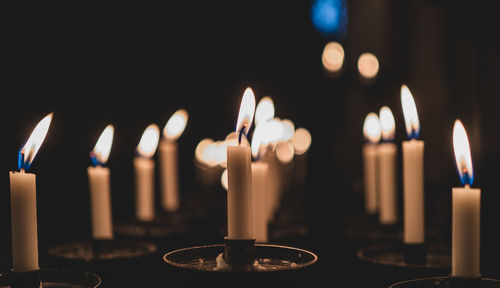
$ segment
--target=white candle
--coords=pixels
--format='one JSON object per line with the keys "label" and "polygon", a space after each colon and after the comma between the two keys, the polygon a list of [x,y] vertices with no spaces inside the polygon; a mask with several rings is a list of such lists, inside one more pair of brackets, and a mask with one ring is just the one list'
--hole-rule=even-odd
{"label": "white candle", "polygon": [[137,152],[138,156],[134,158],[135,182],[136,199],[135,206],[136,218],[141,221],[152,221],[154,218],[154,173],[155,162],[150,158],[155,154],[159,139],[159,128],[154,124],[152,124],[147,127],[142,136],[139,144],[137,147]]}
{"label": "white candle", "polygon": [[11,210],[12,255],[13,257],[13,271],[20,272],[39,270],[38,253],[37,220],[36,191],[36,175],[31,173],[25,173],[24,171],[29,168],[47,133],[52,119],[52,112],[40,121],[19,153],[19,166],[20,172],[15,172],[11,171],[9,174],[10,186]]}
{"label": "white candle", "polygon": [[424,141],[416,139],[420,131],[420,126],[416,106],[413,98],[407,86],[402,85],[401,92],[401,99],[407,134],[410,139],[409,141],[403,141],[402,146],[403,168],[403,173],[404,233],[404,243],[411,244],[422,244],[425,242],[424,183]]}
{"label": "white candle", "polygon": [[162,194],[161,192],[162,207],[165,211],[174,212],[178,210],[180,206],[178,182],[178,146],[176,141],[183,132],[186,126],[188,118],[188,114],[185,110],[181,109],[176,111],[168,121],[163,130],[163,135],[164,137],[160,143],[159,149],[160,157],[161,187]]}
{"label": "white candle", "polygon": [[363,132],[364,136],[367,141],[362,150],[363,154],[364,174],[364,189],[365,211],[369,214],[375,214],[378,210],[378,195],[377,190],[378,186],[377,173],[377,150],[376,148],[381,136],[381,130],[379,118],[376,113],[370,113],[366,116],[363,128]]}
{"label": "white candle", "polygon": [[460,120],[456,120],[454,125],[453,134],[453,144],[457,168],[461,180],[465,187],[452,189],[452,271],[451,275],[454,277],[475,278],[480,276],[480,204],[481,190],[469,188],[473,181],[473,170],[469,144],[466,132]]}
{"label": "white candle", "polygon": [[[227,146],[228,191],[227,195],[228,215],[228,239],[235,240],[254,239],[253,207],[252,188],[251,163],[251,151],[250,147],[238,145],[239,146]],[[255,98],[251,89],[247,88],[244,93],[239,113],[236,129],[236,135],[238,135],[238,143],[241,144],[241,137],[247,134],[252,123],[255,107]]]}
{"label": "white candle", "polygon": [[268,208],[267,204],[268,196],[268,172],[269,172],[267,163],[258,162],[254,162],[251,167],[252,179],[252,184],[254,203],[254,215],[255,219],[254,223],[254,227],[256,242],[263,243],[268,242]]}
{"label": "white candle", "polygon": [[93,151],[91,153],[91,158],[95,167],[88,167],[87,172],[88,172],[91,210],[92,228],[92,235],[94,239],[113,239],[113,229],[111,203],[110,186],[110,170],[106,167],[102,167],[108,160],[113,138],[114,129],[112,125],[108,125],[104,130],[98,140]]}
{"label": "white candle", "polygon": [[[380,144],[377,146],[378,168],[378,174],[379,209],[379,222],[383,225],[393,225],[398,221],[396,175],[396,162],[397,146],[391,142],[385,142]],[[387,141],[391,141],[394,139],[395,129],[395,122],[391,111],[388,107],[384,106],[380,111],[379,115],[381,127],[382,140]]]}

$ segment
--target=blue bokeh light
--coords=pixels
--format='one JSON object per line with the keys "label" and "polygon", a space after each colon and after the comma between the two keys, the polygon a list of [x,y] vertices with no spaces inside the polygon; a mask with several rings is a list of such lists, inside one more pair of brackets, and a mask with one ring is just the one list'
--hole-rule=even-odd
{"label": "blue bokeh light", "polygon": [[312,22],[317,31],[321,34],[328,36],[335,36],[341,38],[345,36],[347,25],[347,5],[344,0],[314,0],[311,9],[311,16]]}

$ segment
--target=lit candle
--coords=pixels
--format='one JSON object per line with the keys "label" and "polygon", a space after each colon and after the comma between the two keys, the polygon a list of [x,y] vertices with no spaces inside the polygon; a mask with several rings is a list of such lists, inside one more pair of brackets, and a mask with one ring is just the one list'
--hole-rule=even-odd
{"label": "lit candle", "polygon": [[480,204],[481,190],[469,188],[473,181],[473,169],[468,138],[464,127],[460,120],[456,120],[453,129],[453,146],[457,169],[464,188],[452,188],[452,271],[451,275],[454,277],[473,278],[480,277]]}
{"label": "lit candle", "polygon": [[376,148],[381,136],[380,122],[377,114],[372,112],[367,115],[364,122],[363,131],[364,136],[367,142],[363,147],[364,177],[364,189],[365,209],[368,214],[374,214],[378,211],[377,174],[377,150]]}
{"label": "lit candle", "polygon": [[93,239],[113,239],[113,229],[111,203],[109,169],[102,166],[107,162],[112,144],[114,131],[113,125],[108,125],[104,130],[98,139],[96,144],[90,155],[93,166],[87,168],[89,183],[91,208],[92,230]]}
{"label": "lit candle", "polygon": [[38,254],[37,220],[36,191],[36,174],[25,172],[30,166],[40,147],[44,140],[49,128],[53,114],[51,113],[40,121],[25,144],[19,152],[18,167],[20,172],[10,171],[11,221],[12,242],[13,272],[21,272],[34,271],[39,269]]}
{"label": "lit candle", "polygon": [[156,124],[151,124],[146,128],[136,149],[137,155],[134,160],[135,178],[135,189],[136,195],[135,208],[137,219],[141,221],[151,221],[154,217],[154,170],[155,164],[152,158],[156,150],[159,139],[159,129]]}
{"label": "lit candle", "polygon": [[176,141],[183,132],[186,126],[188,118],[188,114],[186,110],[180,109],[173,114],[166,124],[163,130],[163,138],[160,143],[159,147],[159,151],[161,178],[161,192],[162,206],[165,211],[174,212],[178,210],[180,205],[178,186],[178,146]]}
{"label": "lit candle", "polygon": [[382,142],[377,147],[377,156],[379,179],[378,177],[379,207],[379,222],[383,225],[391,225],[396,223],[398,219],[397,210],[396,177],[396,160],[397,146],[393,142],[395,135],[395,123],[393,115],[390,109],[386,105],[380,109],[379,115],[381,127],[381,136]]}
{"label": "lit candle", "polygon": [[412,94],[406,85],[402,85],[401,90],[401,99],[407,134],[410,140],[402,142],[403,172],[403,181],[404,223],[404,243],[411,244],[423,244],[425,240],[424,188],[424,141],[417,139],[420,131],[420,127],[418,115],[416,107]]}
{"label": "lit candle", "polygon": [[241,145],[241,138],[247,134],[252,123],[255,110],[255,98],[252,90],[248,87],[244,93],[241,104],[236,127],[236,133],[238,140],[238,146],[227,146],[227,153],[228,185],[227,201],[228,211],[228,239],[233,240],[237,240],[254,239],[253,207],[252,188],[251,159],[251,151],[250,147]]}

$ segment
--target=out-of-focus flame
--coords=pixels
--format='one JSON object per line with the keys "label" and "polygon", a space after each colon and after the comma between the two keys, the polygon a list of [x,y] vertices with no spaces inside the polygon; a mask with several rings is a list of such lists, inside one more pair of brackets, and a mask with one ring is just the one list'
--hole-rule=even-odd
{"label": "out-of-focus flame", "polygon": [[246,135],[247,135],[252,123],[254,115],[255,109],[255,97],[252,90],[249,86],[244,92],[241,103],[239,111],[237,123],[235,132],[236,131],[237,135],[240,135],[240,131],[241,132]]}
{"label": "out-of-focus flame", "polygon": [[104,165],[108,160],[113,140],[114,130],[113,125],[109,124],[103,131],[98,139],[96,144],[91,154],[91,158],[94,166],[100,165]]}
{"label": "out-of-focus flame", "polygon": [[473,181],[473,169],[470,149],[468,137],[465,129],[461,121],[457,119],[454,124],[453,133],[453,145],[455,158],[456,162],[456,166],[458,171],[461,182],[465,185],[472,185]]}
{"label": "out-of-focus flame", "polygon": [[221,184],[223,188],[227,191],[228,189],[228,173],[226,168],[221,175]]}
{"label": "out-of-focus flame", "polygon": [[279,161],[284,164],[287,164],[292,162],[294,155],[294,147],[292,143],[290,142],[281,142],[277,144],[276,152],[276,156]]}
{"label": "out-of-focus flame", "polygon": [[395,136],[395,122],[394,117],[390,108],[386,106],[384,106],[380,109],[379,116],[381,128],[381,138],[386,141],[394,140]]}
{"label": "out-of-focus flame", "polygon": [[357,64],[358,70],[361,76],[366,79],[372,79],[376,77],[378,73],[379,69],[379,63],[377,58],[374,54],[367,52],[362,54],[361,54],[358,60]]}
{"label": "out-of-focus flame", "polygon": [[371,112],[366,116],[363,128],[363,132],[365,139],[374,144],[379,142],[381,137],[381,126],[380,121],[376,113]]}
{"label": "out-of-focus flame", "polygon": [[275,113],[275,109],[273,101],[271,98],[266,96],[261,99],[257,105],[255,113],[255,122],[256,126],[260,124],[261,123],[268,121],[274,118]]}
{"label": "out-of-focus flame", "polygon": [[195,150],[195,159],[199,162],[205,164],[207,164],[207,160],[204,157],[204,153],[207,147],[213,143],[213,140],[208,138],[205,138],[199,142]]}
{"label": "out-of-focus flame", "polygon": [[147,157],[149,158],[153,156],[156,150],[158,143],[160,134],[158,126],[156,124],[152,124],[147,127],[143,133],[140,141],[137,147],[137,151],[140,156],[143,157]]}
{"label": "out-of-focus flame", "polygon": [[252,154],[254,158],[263,157],[262,153],[266,151],[267,145],[273,145],[277,143],[282,138],[283,134],[283,125],[278,121],[274,119],[262,123],[256,127],[253,133],[252,140],[251,144]]}
{"label": "out-of-focus flame", "polygon": [[294,149],[294,153],[297,155],[301,155],[305,153],[306,153],[310,146],[312,141],[312,139],[311,135],[307,129],[303,128],[297,128],[295,131],[293,138],[292,137],[291,142],[293,145]]}
{"label": "out-of-focus flame", "polygon": [[337,42],[330,42],[325,45],[322,56],[322,62],[325,69],[329,72],[333,73],[338,72],[342,68],[344,61],[344,50],[341,44]]}
{"label": "out-of-focus flame", "polygon": [[283,141],[288,141],[293,137],[294,133],[295,127],[294,123],[290,120],[289,119],[285,119],[280,121],[283,127],[282,130],[282,135],[280,140]]}
{"label": "out-of-focus flame", "polygon": [[20,149],[18,157],[18,168],[21,170],[27,170],[31,165],[47,134],[53,115],[53,113],[50,113],[41,120],[34,129],[24,146]]}
{"label": "out-of-focus flame", "polygon": [[180,137],[180,136],[183,132],[187,124],[188,119],[188,115],[187,111],[183,109],[179,109],[173,114],[167,122],[163,130],[163,136],[167,139],[173,141],[174,141]]}
{"label": "out-of-focus flame", "polygon": [[407,134],[410,139],[417,138],[419,134],[420,130],[419,118],[418,115],[415,102],[413,97],[408,87],[403,84],[401,88],[401,99]]}

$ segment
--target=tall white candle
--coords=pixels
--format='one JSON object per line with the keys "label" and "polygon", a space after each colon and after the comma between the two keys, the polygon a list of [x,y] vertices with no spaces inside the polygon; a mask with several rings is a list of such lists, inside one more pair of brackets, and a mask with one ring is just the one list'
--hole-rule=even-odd
{"label": "tall white candle", "polygon": [[469,188],[473,181],[473,169],[468,138],[465,129],[460,120],[456,120],[454,125],[453,134],[453,143],[457,169],[464,188],[452,188],[452,271],[451,275],[454,277],[475,278],[480,276],[480,204],[481,190]]}
{"label": "tall white candle", "polygon": [[369,214],[375,214],[378,210],[378,195],[377,191],[378,187],[377,162],[377,143],[379,142],[381,135],[380,121],[376,113],[371,112],[366,116],[363,128],[363,132],[364,136],[367,141],[362,150],[363,154],[363,160],[364,168],[363,172],[364,180],[364,189],[365,211]]}
{"label": "tall white candle", "polygon": [[186,126],[188,118],[188,114],[185,110],[181,109],[176,111],[168,121],[163,130],[163,134],[164,138],[161,141],[159,147],[159,151],[161,179],[161,192],[162,207],[165,211],[174,212],[178,210],[180,206],[178,182],[178,145],[176,141],[183,132]]}
{"label": "tall white candle", "polygon": [[18,164],[20,172],[11,171],[9,174],[10,186],[11,210],[12,255],[13,257],[13,271],[20,272],[39,270],[38,253],[37,220],[36,189],[36,174],[23,172],[29,168],[47,133],[52,119],[52,113],[41,120],[35,128],[24,146],[19,152],[19,160]]}
{"label": "tall white candle", "polygon": [[104,130],[98,140],[91,154],[91,157],[94,167],[88,167],[87,171],[89,180],[92,227],[92,235],[94,239],[112,239],[113,237],[112,211],[111,206],[110,183],[110,173],[109,168],[101,166],[107,162],[112,144],[114,129],[113,125],[108,125]]}
{"label": "tall white candle", "polygon": [[401,92],[401,99],[407,134],[410,140],[402,142],[403,172],[404,234],[404,243],[411,244],[422,244],[425,242],[424,183],[424,141],[416,139],[420,131],[420,126],[416,106],[413,98],[407,86],[402,85]]}
{"label": "tall white candle", "polygon": [[395,136],[395,122],[391,110],[385,106],[381,108],[379,115],[381,127],[381,135],[384,142],[379,144],[377,147],[378,174],[379,209],[379,222],[383,225],[389,225],[396,224],[398,220],[396,174],[396,162],[397,146],[391,142]]}
{"label": "tall white candle", "polygon": [[137,147],[137,156],[134,160],[136,201],[135,200],[135,206],[136,218],[141,221],[152,221],[154,218],[154,170],[155,164],[151,157],[155,154],[159,139],[159,128],[154,124],[150,124],[145,130]]}
{"label": "tall white candle", "polygon": [[255,98],[251,89],[247,88],[244,93],[241,104],[236,127],[236,135],[238,135],[238,146],[227,146],[228,191],[227,195],[228,217],[228,239],[254,239],[253,207],[251,165],[251,151],[250,147],[241,145],[241,137],[247,134],[252,122],[255,109]]}

